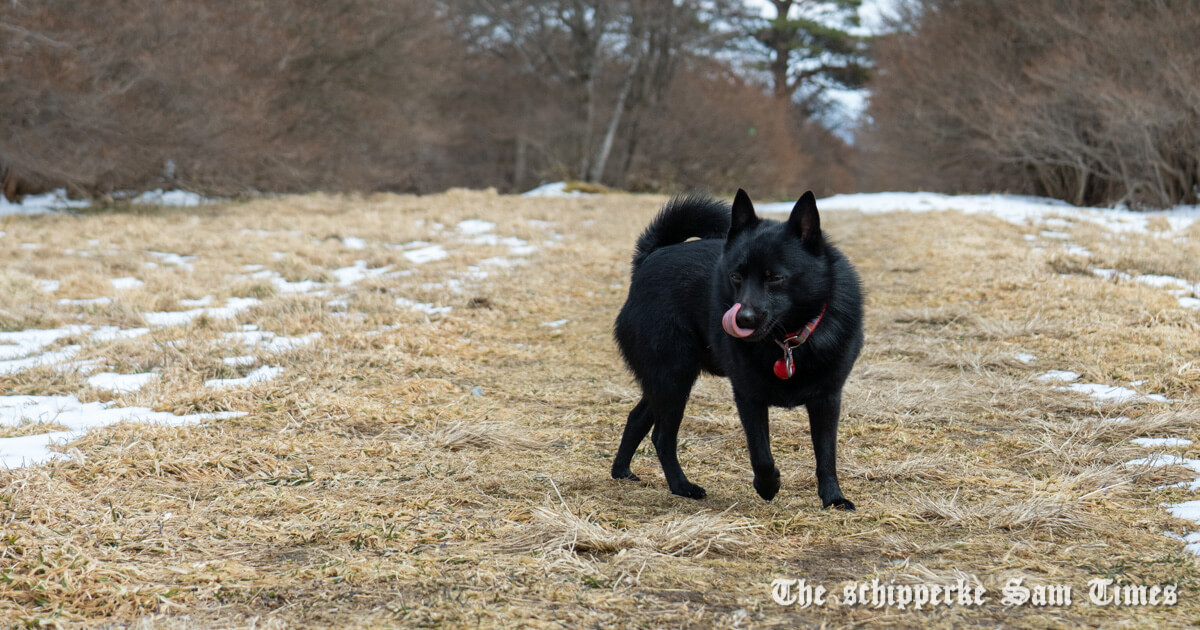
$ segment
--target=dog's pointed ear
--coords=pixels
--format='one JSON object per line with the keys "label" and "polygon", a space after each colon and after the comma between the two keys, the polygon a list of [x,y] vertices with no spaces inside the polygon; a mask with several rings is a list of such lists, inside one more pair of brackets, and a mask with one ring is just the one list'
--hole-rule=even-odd
{"label": "dog's pointed ear", "polygon": [[735,236],[739,234],[746,229],[752,227],[758,223],[759,219],[755,213],[751,200],[745,191],[739,188],[732,205],[731,214],[731,222],[729,231],[727,237],[727,242],[731,242]]}
{"label": "dog's pointed ear", "polygon": [[801,240],[803,246],[811,253],[818,254],[823,250],[823,239],[820,224],[820,220],[813,191],[807,191],[797,201],[788,219],[788,226]]}

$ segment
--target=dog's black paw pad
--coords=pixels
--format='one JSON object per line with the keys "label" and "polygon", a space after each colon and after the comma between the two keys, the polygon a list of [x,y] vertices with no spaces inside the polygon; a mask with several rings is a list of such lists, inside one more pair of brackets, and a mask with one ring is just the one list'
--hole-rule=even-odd
{"label": "dog's black paw pad", "polygon": [[850,500],[843,498],[839,498],[828,502],[823,502],[823,508],[833,507],[847,511],[855,511],[856,509],[855,505]]}
{"label": "dog's black paw pad", "polygon": [[702,487],[689,482],[685,482],[677,488],[672,490],[672,493],[684,497],[694,499],[702,499],[706,497],[706,490]]}

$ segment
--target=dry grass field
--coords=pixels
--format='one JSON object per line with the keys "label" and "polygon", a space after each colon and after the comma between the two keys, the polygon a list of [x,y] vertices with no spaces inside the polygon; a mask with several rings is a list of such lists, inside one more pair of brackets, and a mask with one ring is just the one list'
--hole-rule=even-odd
{"label": "dry grass field", "polygon": [[[867,345],[846,390],[839,449],[842,487],[858,512],[822,511],[804,410],[773,411],[772,442],[784,487],[771,504],[755,496],[743,438],[726,382],[706,377],[698,383],[681,430],[681,462],[709,497],[700,502],[670,496],[648,442],[633,460],[639,483],[609,480],[609,462],[638,391],[618,359],[609,328],[625,296],[632,243],[664,198],[615,194],[581,198],[525,198],[455,190],[427,197],[288,197],[206,207],[0,218],[0,331],[78,327],[44,347],[46,352],[79,345],[69,362],[0,374],[0,395],[57,395],[181,414],[246,411],[180,426],[125,421],[88,431],[45,464],[0,471],[0,625],[37,627],[230,628],[339,627],[928,627],[1183,626],[1200,622],[1200,566],[1177,536],[1200,527],[1171,517],[1165,506],[1194,496],[1185,488],[1160,488],[1200,475],[1184,466],[1125,465],[1152,452],[1200,458],[1197,445],[1146,448],[1130,441],[1139,437],[1200,438],[1200,316],[1161,288],[1096,276],[1095,267],[1200,280],[1200,225],[1182,234],[1114,234],[1082,221],[1058,225],[1090,258],[1041,237],[1042,227],[954,213],[825,213],[822,226],[857,266],[868,291]],[[988,589],[984,605],[924,608],[777,605],[770,593],[775,578],[802,578],[840,595],[845,583],[953,584],[962,579]],[[1088,581],[1098,577],[1145,585],[1179,585],[1175,606],[1097,606],[1088,602]],[[1173,400],[1130,399],[1106,403],[1036,378],[1051,370],[1071,370],[1084,382],[1127,387]],[[1000,589],[1014,576],[1032,585],[1072,585],[1070,606],[1002,606]],[[97,372],[154,374],[143,388],[117,394],[87,380]],[[172,326],[159,313],[226,305],[229,298],[256,298],[230,313],[209,311]],[[49,418],[0,427],[0,437],[40,434],[65,428]],[[205,381],[243,377],[265,366],[282,369],[273,378],[220,389]],[[304,342],[256,346],[237,336],[250,331]],[[105,326],[150,329],[139,336],[94,333]],[[116,289],[112,278],[140,279]]]}

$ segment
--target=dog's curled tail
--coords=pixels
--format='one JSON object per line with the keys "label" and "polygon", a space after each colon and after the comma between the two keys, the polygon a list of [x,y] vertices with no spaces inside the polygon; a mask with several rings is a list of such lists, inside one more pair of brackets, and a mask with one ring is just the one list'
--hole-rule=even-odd
{"label": "dog's curled tail", "polygon": [[731,222],[729,204],[697,192],[683,195],[678,195],[666,203],[636,241],[631,270],[635,271],[650,253],[660,248],[684,242],[691,238],[726,238]]}

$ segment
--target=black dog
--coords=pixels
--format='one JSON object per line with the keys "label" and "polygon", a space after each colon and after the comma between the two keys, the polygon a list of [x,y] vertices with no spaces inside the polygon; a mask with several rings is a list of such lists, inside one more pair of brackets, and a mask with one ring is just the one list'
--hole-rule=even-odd
{"label": "black dog", "polygon": [[824,507],[855,508],[842,494],[836,475],[836,437],[843,386],[863,345],[860,278],[842,253],[824,240],[813,193],[807,192],[797,201],[786,223],[758,218],[746,193],[739,189],[732,206],[701,196],[678,197],[666,204],[637,241],[628,298],[615,322],[614,335],[626,362],[641,385],[643,396],[629,415],[612,468],[612,478],[638,480],[629,468],[633,454],[652,426],[652,440],[672,494],[698,499],[707,495],[703,488],[688,481],[676,457],[677,434],[691,389],[701,370],[730,379],[749,450],[756,492],[770,502],[780,489],[780,475],[770,451],[768,407],[807,406],[815,454],[819,496]]}

